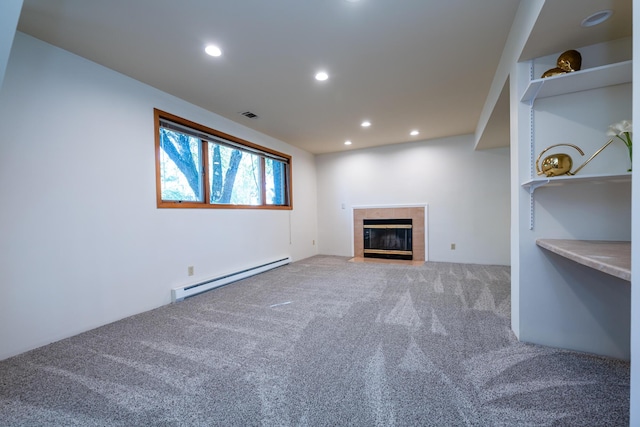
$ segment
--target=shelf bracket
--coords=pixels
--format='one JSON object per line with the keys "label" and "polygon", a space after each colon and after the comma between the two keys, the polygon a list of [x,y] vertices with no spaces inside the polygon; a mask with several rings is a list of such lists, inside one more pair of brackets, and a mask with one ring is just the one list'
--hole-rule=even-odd
{"label": "shelf bracket", "polygon": [[534,197],[534,193],[536,189],[549,183],[551,181],[548,179],[543,180],[538,180],[534,182],[529,183],[526,188],[529,193],[530,201],[529,199],[530,209],[530,217],[529,230],[534,230],[534,204],[535,202]]}
{"label": "shelf bracket", "polygon": [[533,194],[537,188],[541,187],[548,184],[551,180],[547,178],[548,179],[543,179],[537,180],[532,182],[527,185],[527,189],[530,195],[534,195]]}

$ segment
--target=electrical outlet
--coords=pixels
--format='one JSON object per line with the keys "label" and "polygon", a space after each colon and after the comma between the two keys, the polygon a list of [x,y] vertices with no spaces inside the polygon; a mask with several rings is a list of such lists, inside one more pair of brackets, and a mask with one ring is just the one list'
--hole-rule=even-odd
{"label": "electrical outlet", "polygon": [[455,243],[451,243],[451,250],[455,250],[456,249],[456,245]]}
{"label": "electrical outlet", "polygon": [[193,276],[194,274],[194,266],[188,266],[188,276]]}

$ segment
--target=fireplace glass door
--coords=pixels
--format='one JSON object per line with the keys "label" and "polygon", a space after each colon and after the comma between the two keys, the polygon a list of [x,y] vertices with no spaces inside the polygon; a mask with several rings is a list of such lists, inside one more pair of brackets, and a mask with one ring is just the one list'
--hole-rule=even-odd
{"label": "fireplace glass door", "polygon": [[364,257],[409,260],[413,260],[412,245],[412,219],[364,219]]}

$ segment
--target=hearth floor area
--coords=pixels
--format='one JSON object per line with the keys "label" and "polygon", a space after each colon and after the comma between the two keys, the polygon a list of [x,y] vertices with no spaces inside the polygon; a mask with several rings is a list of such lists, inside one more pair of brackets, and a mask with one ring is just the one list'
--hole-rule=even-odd
{"label": "hearth floor area", "polygon": [[414,266],[420,266],[424,265],[425,261],[403,260],[399,260],[378,258],[374,258],[354,257],[349,260],[349,262],[373,263],[396,264]]}

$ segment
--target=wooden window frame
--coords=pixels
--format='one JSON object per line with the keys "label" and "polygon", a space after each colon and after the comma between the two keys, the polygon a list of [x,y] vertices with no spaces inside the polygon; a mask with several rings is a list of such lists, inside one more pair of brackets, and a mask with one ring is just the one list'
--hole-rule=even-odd
{"label": "wooden window frame", "polygon": [[[292,156],[279,152],[202,125],[158,109],[154,109],[155,152],[156,174],[156,199],[158,208],[242,209],[293,210],[292,188]],[[259,156],[260,160],[261,182],[260,181],[261,205],[220,204],[210,203],[209,161],[208,148],[209,142],[217,142],[219,141],[200,138],[202,161],[201,183],[203,188],[203,201],[170,201],[162,199],[161,164],[161,141],[160,136],[161,120],[169,121],[188,128],[200,133],[213,136],[220,140],[229,142],[246,148],[252,153]],[[266,204],[265,156],[259,153],[270,154],[282,158],[286,166],[285,181],[285,204],[281,205]]]}

